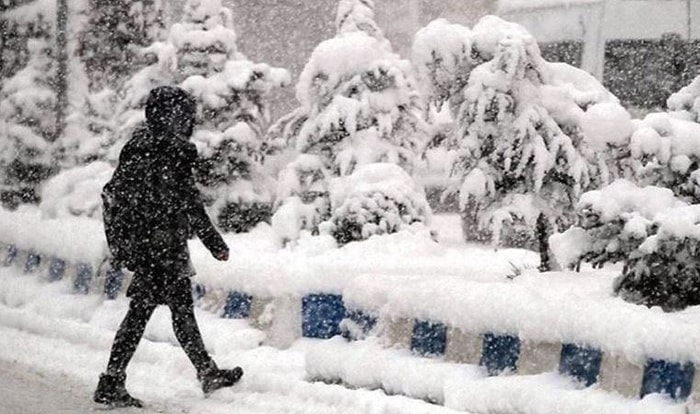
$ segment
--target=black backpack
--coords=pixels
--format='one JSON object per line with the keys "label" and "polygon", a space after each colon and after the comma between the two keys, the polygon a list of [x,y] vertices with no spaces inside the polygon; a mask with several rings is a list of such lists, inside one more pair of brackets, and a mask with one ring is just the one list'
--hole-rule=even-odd
{"label": "black backpack", "polygon": [[160,211],[167,202],[163,194],[163,187],[157,164],[159,160],[157,156],[139,158],[136,162],[120,163],[109,182],[104,186],[101,194],[103,205],[103,219],[106,238],[111,255],[112,266],[116,268],[124,267],[133,271],[138,264],[139,257],[144,255],[143,240],[148,238],[153,227],[152,221],[160,215]]}

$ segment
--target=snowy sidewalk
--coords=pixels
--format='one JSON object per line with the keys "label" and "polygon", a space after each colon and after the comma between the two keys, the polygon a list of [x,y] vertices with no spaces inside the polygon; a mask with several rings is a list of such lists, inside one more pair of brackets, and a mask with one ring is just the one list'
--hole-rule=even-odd
{"label": "snowy sidewalk", "polygon": [[[206,343],[221,366],[241,365],[247,373],[241,383],[232,389],[222,390],[205,399],[196,380],[195,373],[181,349],[175,345],[167,309],[160,307],[149,324],[146,334],[128,370],[127,385],[134,396],[144,400],[148,408],[137,413],[148,414],[154,412],[212,414],[235,411],[240,414],[302,413],[307,414],[447,414],[455,411],[421,401],[399,396],[388,396],[381,391],[351,390],[341,386],[306,382],[305,357],[321,342],[313,340],[300,340],[291,349],[283,351],[259,345],[261,332],[250,328],[245,321],[225,320],[206,312],[197,313]],[[98,376],[105,364],[114,332],[127,307],[127,300],[103,301],[100,297],[71,295],[69,283],[45,284],[14,269],[0,267],[0,387],[13,397],[1,396],[0,410],[4,413],[78,413],[95,411],[99,409],[89,401]],[[127,414],[131,410],[118,410]]]}
{"label": "snowy sidewalk", "polygon": [[[64,375],[56,375],[38,372],[22,364],[14,362],[0,361],[0,398],[3,414],[72,414],[89,412],[93,410],[94,406],[88,397],[92,390],[78,383]],[[142,414],[149,414],[153,411],[145,410],[138,410]],[[132,412],[128,410],[122,410],[123,413]]]}

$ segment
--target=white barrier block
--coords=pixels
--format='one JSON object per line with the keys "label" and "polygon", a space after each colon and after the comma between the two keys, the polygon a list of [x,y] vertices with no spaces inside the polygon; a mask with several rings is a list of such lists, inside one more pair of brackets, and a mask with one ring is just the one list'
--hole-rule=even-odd
{"label": "white barrier block", "polygon": [[264,331],[268,331],[272,324],[274,315],[272,301],[273,303],[273,298],[265,298],[253,296],[251,301],[250,312],[250,318],[249,322],[252,327]]}
{"label": "white barrier block", "polygon": [[700,414],[700,364],[696,363],[696,367],[693,380],[693,384],[691,390],[691,394],[688,399],[689,403],[689,410],[690,414]]}
{"label": "white barrier block", "polygon": [[302,313],[301,298],[297,296],[283,296],[272,299],[270,304],[266,304],[264,313],[271,312],[272,316],[269,328],[266,331],[267,337],[264,343],[271,346],[281,349],[285,349],[292,345],[292,343],[302,336]]}
{"label": "white barrier block", "polygon": [[411,344],[415,320],[407,318],[400,317],[398,318],[381,318],[379,324],[378,329],[379,335],[383,337],[384,342],[387,347],[393,347],[410,348]]}
{"label": "white barrier block", "polygon": [[447,341],[445,355],[445,359],[450,362],[477,365],[480,363],[483,345],[483,336],[475,333],[467,332],[459,328],[448,327],[447,336]]}
{"label": "white barrier block", "polygon": [[39,265],[36,271],[39,277],[43,281],[48,281],[49,277],[49,271],[50,259],[49,255],[42,253],[41,252],[40,257]]}
{"label": "white barrier block", "polygon": [[210,312],[217,314],[220,316],[225,306],[227,298],[229,293],[222,289],[211,289],[207,288],[204,297],[200,299],[197,303],[199,307]]}
{"label": "white barrier block", "polygon": [[14,261],[13,266],[18,269],[24,273],[25,266],[28,256],[29,258],[30,251],[28,250],[20,249],[22,250],[18,250],[17,255]]}
{"label": "white barrier block", "polygon": [[611,392],[616,392],[628,398],[639,398],[642,386],[642,382],[645,368],[644,363],[630,361],[623,356],[604,353],[599,376],[599,383],[601,389]]}
{"label": "white barrier block", "polygon": [[534,375],[549,372],[557,372],[559,365],[561,356],[562,344],[558,342],[544,342],[528,340],[521,340],[520,355],[518,361],[518,374],[523,375]]}

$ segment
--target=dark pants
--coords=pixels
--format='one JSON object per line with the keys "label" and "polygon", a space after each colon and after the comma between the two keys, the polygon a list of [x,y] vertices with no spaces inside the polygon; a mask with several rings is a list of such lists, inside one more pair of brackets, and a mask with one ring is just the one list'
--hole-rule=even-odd
{"label": "dark pants", "polygon": [[[199,374],[214,365],[212,360],[205,348],[194,314],[194,305],[191,294],[191,288],[189,279],[183,279],[178,282],[184,284],[180,288],[184,293],[178,296],[178,300],[173,300],[168,303],[172,316],[172,322],[175,336]],[[150,301],[137,298],[132,298],[128,311],[117,332],[112,348],[107,369],[107,374],[121,374],[125,372],[127,366],[131,359],[144,332],[147,323],[158,304]]]}

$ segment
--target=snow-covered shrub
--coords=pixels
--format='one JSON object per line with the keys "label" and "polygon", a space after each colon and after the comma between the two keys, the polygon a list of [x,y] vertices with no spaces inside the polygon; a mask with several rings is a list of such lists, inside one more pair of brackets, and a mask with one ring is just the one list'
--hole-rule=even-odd
{"label": "snow-covered shrub", "polygon": [[667,101],[667,106],[669,110],[675,112],[680,117],[690,121],[699,122],[698,114],[700,113],[700,76],[698,76],[689,84],[670,96]]}
{"label": "snow-covered shrub", "polygon": [[362,166],[349,176],[337,178],[333,182],[330,193],[331,207],[331,217],[320,226],[322,232],[331,234],[340,245],[355,241],[365,240],[374,235],[395,233],[417,223],[430,224],[431,212],[423,191],[404,170],[394,164],[384,163],[376,163]]}
{"label": "snow-covered shrub", "polygon": [[116,119],[120,129],[106,146],[105,158],[113,161],[135,127],[145,120],[143,110],[149,91],[156,86],[176,83],[194,95],[199,104],[197,125],[192,139],[199,149],[200,161],[197,171],[197,179],[213,215],[222,229],[237,232],[246,231],[260,221],[268,221],[271,215],[274,183],[261,171],[261,164],[270,150],[264,132],[270,120],[267,98],[273,89],[287,85],[291,80],[288,71],[260,63],[253,63],[237,50],[232,14],[219,0],[188,0],[185,5],[182,20],[171,27],[167,41],[156,42],[141,52],[152,56],[158,61],[135,74],[119,92],[122,98]]}
{"label": "snow-covered shrub", "polygon": [[680,310],[686,307],[700,304],[700,205],[692,205],[668,210],[656,216],[652,226],[653,232],[636,251],[632,253],[625,265],[622,276],[618,281],[616,291],[621,297],[628,301],[649,306],[659,306],[668,311]]}
{"label": "snow-covered shrub", "polygon": [[551,236],[550,245],[557,261],[561,266],[568,267],[578,266],[581,261],[592,263],[594,267],[601,267],[607,262],[613,263],[627,260],[632,252],[636,250],[652,232],[654,219],[659,214],[674,208],[685,206],[684,202],[676,198],[671,190],[654,186],[640,187],[627,180],[618,180],[600,190],[596,190],[584,193],[576,206],[576,213],[579,219],[578,225],[569,229],[562,233]]}
{"label": "snow-covered shrub", "polygon": [[670,188],[678,197],[695,204],[700,197],[700,147],[698,139],[700,135],[700,124],[675,117],[673,113],[651,113],[645,117],[643,121],[639,122],[632,136],[630,145],[632,158],[637,162],[636,173],[636,180],[643,184]]}
{"label": "snow-covered shrub", "polygon": [[300,153],[314,155],[322,161],[323,168],[332,176],[337,177],[351,174],[362,165],[379,162],[393,163],[410,170],[428,139],[428,128],[423,120],[424,106],[415,84],[410,63],[393,52],[389,43],[374,21],[373,0],[343,0],[338,7],[336,36],[319,44],[313,52],[300,77],[297,87],[297,99],[302,106],[280,119],[268,132],[272,140],[286,143]]}
{"label": "snow-covered shrub", "polygon": [[112,176],[114,169],[108,162],[97,161],[86,165],[64,170],[47,181],[43,186],[42,190],[40,208],[43,215],[49,218],[59,218],[71,216],[84,216],[98,219],[102,219],[102,201],[100,196],[103,187]]}
{"label": "snow-covered shrub", "polygon": [[[481,19],[472,31],[472,54],[484,61],[470,72],[458,118],[459,129],[455,138],[459,148],[451,174],[461,180],[453,190],[460,192],[465,237],[469,240],[490,241],[497,245],[533,247],[536,242],[534,231],[537,218],[543,213],[557,231],[574,223],[573,206],[581,192],[621,175],[609,167],[617,165],[612,149],[625,144],[632,131],[631,121],[614,97],[593,77],[580,70],[565,64],[548,62],[543,59],[535,39],[520,26],[489,15]],[[591,126],[589,132],[582,127],[587,123]]]}

